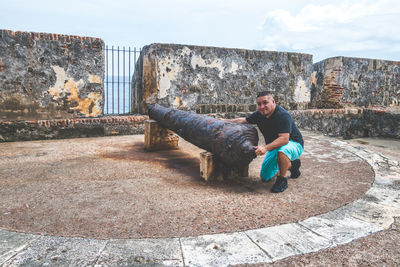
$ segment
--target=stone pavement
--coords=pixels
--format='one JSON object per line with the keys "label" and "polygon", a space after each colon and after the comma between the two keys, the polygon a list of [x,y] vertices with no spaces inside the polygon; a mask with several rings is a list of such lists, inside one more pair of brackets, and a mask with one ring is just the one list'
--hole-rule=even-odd
{"label": "stone pavement", "polygon": [[[41,235],[4,230],[0,230],[0,264],[6,266],[131,266],[163,265],[168,266],[221,266],[278,263],[284,258],[283,266],[294,256],[305,257],[347,245],[354,244],[365,238],[392,230],[395,217],[400,216],[400,167],[398,161],[381,153],[372,146],[366,146],[366,141],[358,142],[347,142],[306,131],[307,138],[328,142],[339,151],[346,151],[366,161],[373,168],[375,178],[371,188],[358,199],[336,209],[293,222],[260,228],[224,233],[158,238],[92,238],[59,236],[42,234]],[[301,265],[307,261],[297,261]],[[321,260],[313,262],[316,266]],[[340,259],[335,263],[341,263]]]}

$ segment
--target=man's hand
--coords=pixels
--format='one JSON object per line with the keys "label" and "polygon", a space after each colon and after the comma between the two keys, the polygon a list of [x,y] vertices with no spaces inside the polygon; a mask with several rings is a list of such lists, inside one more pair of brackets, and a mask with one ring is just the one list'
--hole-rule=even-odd
{"label": "man's hand", "polygon": [[253,147],[255,150],[256,155],[264,155],[267,151],[267,150],[266,146],[253,146]]}

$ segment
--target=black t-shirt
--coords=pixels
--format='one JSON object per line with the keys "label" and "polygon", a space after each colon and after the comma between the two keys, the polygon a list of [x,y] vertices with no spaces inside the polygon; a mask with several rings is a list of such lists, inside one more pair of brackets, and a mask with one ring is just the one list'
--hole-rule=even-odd
{"label": "black t-shirt", "polygon": [[277,104],[274,113],[268,119],[264,116],[258,111],[253,112],[253,113],[246,117],[246,121],[251,124],[256,124],[259,128],[265,139],[265,143],[268,144],[272,142],[279,137],[280,133],[290,133],[289,140],[291,140],[300,143],[304,148],[304,143],[302,135],[299,130],[295,124],[293,119],[289,113],[285,109],[278,105]]}

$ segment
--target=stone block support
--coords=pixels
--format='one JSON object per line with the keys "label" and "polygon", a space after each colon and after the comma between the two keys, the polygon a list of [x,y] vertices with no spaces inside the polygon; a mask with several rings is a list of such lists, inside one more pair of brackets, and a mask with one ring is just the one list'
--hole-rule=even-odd
{"label": "stone block support", "polygon": [[223,179],[227,179],[239,177],[248,177],[248,169],[249,169],[248,165],[239,167],[235,167],[227,166],[223,163],[214,157],[212,153],[207,151],[200,153],[200,176],[206,181],[216,179],[221,182]]}
{"label": "stone block support", "polygon": [[179,138],[176,134],[160,125],[157,121],[149,119],[145,121],[145,132],[144,137],[145,149],[149,151],[165,150],[169,150],[178,149],[178,142]]}

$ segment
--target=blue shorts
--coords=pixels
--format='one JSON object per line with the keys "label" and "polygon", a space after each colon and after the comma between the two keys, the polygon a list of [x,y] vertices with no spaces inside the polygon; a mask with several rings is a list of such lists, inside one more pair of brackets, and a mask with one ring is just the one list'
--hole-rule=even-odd
{"label": "blue shorts", "polygon": [[292,161],[298,158],[299,158],[303,151],[303,147],[298,143],[290,140],[289,143],[279,148],[275,149],[271,151],[268,151],[262,164],[260,175],[264,180],[268,180],[274,177],[279,170],[279,165],[278,167],[277,158],[278,152],[282,152]]}

